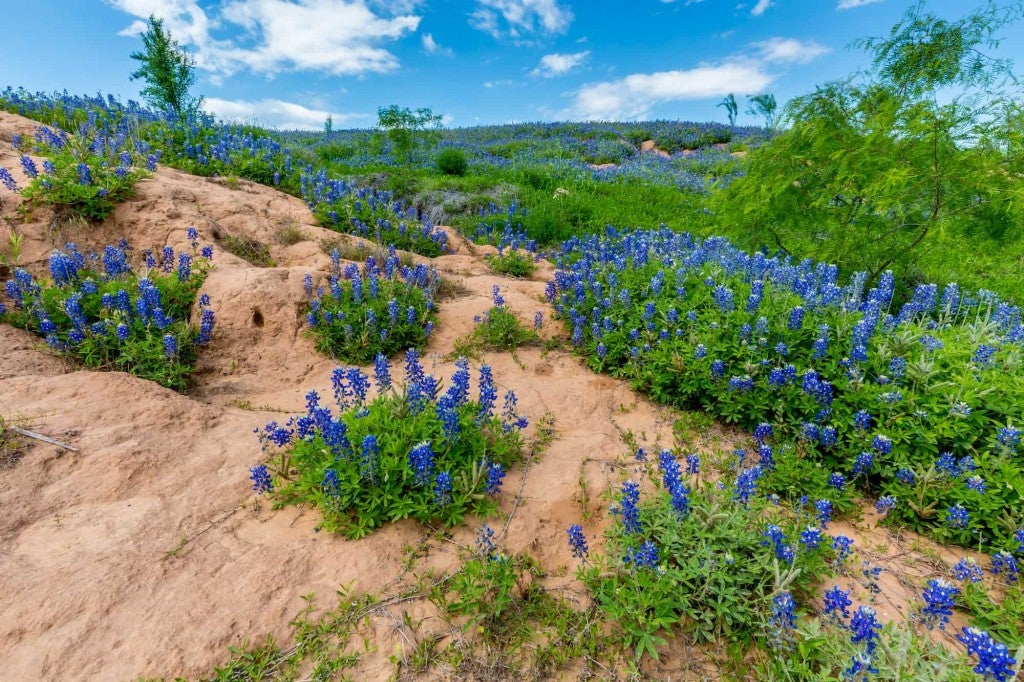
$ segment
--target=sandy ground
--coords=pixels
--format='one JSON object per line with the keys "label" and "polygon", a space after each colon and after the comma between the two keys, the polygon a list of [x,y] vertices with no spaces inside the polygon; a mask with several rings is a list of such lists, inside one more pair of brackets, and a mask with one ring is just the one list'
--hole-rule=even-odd
{"label": "sandy ground", "polygon": [[[356,590],[387,591],[401,574],[405,551],[431,535],[412,521],[391,525],[357,542],[315,532],[318,514],[292,508],[274,511],[250,490],[247,470],[262,457],[252,429],[302,410],[306,391],[327,390],[334,361],[317,354],[302,328],[302,274],[324,272],[330,264],[319,242],[346,238],[317,227],[302,200],[242,180],[231,184],[162,168],[102,225],[50,227],[50,215],[40,210],[25,223],[17,213],[19,198],[5,191],[0,245],[14,226],[26,238],[21,263],[39,274],[52,247],[74,240],[83,251],[126,238],[135,249],[185,245],[185,227],[197,226],[203,243],[214,243],[216,267],[203,284],[218,318],[213,343],[202,352],[194,389],[187,397],[125,374],[79,370],[44,350],[36,336],[0,324],[0,414],[29,418],[33,429],[76,446],[77,453],[34,442],[19,463],[0,472],[0,677],[12,680],[128,680],[143,676],[197,676],[224,662],[228,646],[270,635],[288,642],[289,622],[303,606],[302,595],[315,592],[330,607],[339,586],[349,584]],[[607,521],[599,493],[628,475],[626,431],[650,446],[671,444],[672,412],[647,402],[621,382],[593,374],[569,353],[531,350],[485,356],[499,384],[518,393],[521,411],[537,423],[542,415],[552,414],[556,436],[531,467],[510,472],[501,501],[503,512],[514,512],[502,539],[510,551],[530,551],[553,576],[571,576],[576,564],[566,548],[565,529],[588,509],[595,514],[585,530],[592,539]],[[449,377],[454,364],[443,359],[489,305],[492,284],[500,284],[510,307],[526,322],[542,309],[548,335],[555,328],[541,294],[553,268],[545,263],[531,281],[494,277],[473,247],[451,234],[458,253],[432,260],[443,276],[463,283],[465,295],[443,303],[436,333],[425,353],[435,375]],[[882,615],[900,617],[923,575],[939,573],[915,539],[894,539],[868,516],[858,528],[844,529],[892,571]],[[356,679],[386,678],[393,669],[386,657],[407,645],[397,628],[382,625],[374,629],[377,654],[368,656]],[[418,567],[449,571],[456,563],[459,543],[471,545],[477,525],[455,530],[453,544],[430,540]],[[229,254],[216,242],[230,234],[268,242],[277,267],[259,268]],[[0,161],[24,184],[10,135],[31,136],[36,123],[0,112]],[[669,655],[651,673],[676,679],[713,679],[713,673],[682,673],[693,664]],[[287,247],[277,241],[283,229],[300,229],[305,239]],[[705,447],[737,437],[715,427],[704,440]],[[553,586],[574,590],[572,578],[551,578]],[[589,482],[589,501],[584,502],[579,480]],[[410,607],[431,616],[422,603]]]}

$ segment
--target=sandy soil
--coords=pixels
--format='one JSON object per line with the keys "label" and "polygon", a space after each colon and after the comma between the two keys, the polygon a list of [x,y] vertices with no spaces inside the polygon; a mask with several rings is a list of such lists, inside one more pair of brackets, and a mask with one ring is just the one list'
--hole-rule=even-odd
{"label": "sandy soil", "polygon": [[[0,659],[10,680],[126,680],[144,676],[197,676],[224,662],[228,646],[270,635],[287,642],[290,621],[303,606],[302,595],[315,592],[330,607],[339,586],[386,593],[400,576],[406,548],[427,542],[419,567],[449,570],[457,563],[458,544],[471,545],[477,525],[456,529],[453,542],[439,542],[415,522],[393,524],[358,542],[316,533],[317,514],[292,508],[274,511],[251,491],[247,470],[262,457],[252,429],[302,410],[308,389],[327,390],[334,361],[317,354],[302,329],[302,274],[325,271],[330,263],[319,242],[347,238],[317,227],[302,200],[242,180],[231,184],[162,168],[101,226],[49,225],[51,215],[41,210],[24,223],[17,213],[18,198],[5,191],[0,246],[13,226],[26,238],[21,264],[41,274],[49,250],[70,240],[89,250],[125,237],[135,249],[185,245],[185,227],[196,225],[204,243],[214,243],[216,266],[204,284],[218,318],[214,341],[202,354],[193,391],[185,397],[130,375],[79,370],[45,351],[37,337],[0,324],[0,414],[30,417],[33,429],[78,447],[77,453],[34,442],[19,463],[0,474]],[[487,356],[498,384],[518,392],[521,410],[537,423],[542,415],[552,414],[557,436],[534,465],[509,473],[501,503],[504,512],[515,512],[501,538],[511,551],[529,550],[554,576],[571,575],[575,565],[565,544],[565,527],[580,520],[585,506],[605,520],[600,492],[628,474],[627,431],[649,446],[671,444],[672,412],[642,399],[621,382],[593,374],[569,353],[532,350]],[[426,353],[434,375],[448,377],[454,365],[444,358],[489,305],[491,285],[500,284],[510,307],[526,321],[542,309],[548,335],[555,326],[541,294],[553,268],[545,263],[532,280],[510,280],[492,275],[476,249],[452,234],[458,253],[432,260],[443,276],[462,282],[467,293],[442,305],[437,332]],[[907,586],[930,570],[923,553],[888,537],[868,519],[857,533],[895,577],[914,569],[908,580],[892,579],[887,617],[905,615]],[[408,643],[386,617],[373,631],[377,654],[369,655],[355,678],[376,679],[391,673],[387,657]],[[260,269],[226,252],[217,241],[230,234],[268,243],[277,267]],[[0,162],[25,183],[9,141],[13,133],[31,136],[36,123],[0,112]],[[701,680],[683,656],[669,656],[651,674]],[[298,228],[306,238],[287,247],[277,240],[283,228]],[[739,436],[715,428],[704,438],[704,448]],[[406,605],[438,628],[424,603]],[[579,587],[563,576],[551,584],[571,591]],[[602,531],[601,519],[585,526],[590,538]],[[589,501],[584,503],[579,480],[589,482]]]}

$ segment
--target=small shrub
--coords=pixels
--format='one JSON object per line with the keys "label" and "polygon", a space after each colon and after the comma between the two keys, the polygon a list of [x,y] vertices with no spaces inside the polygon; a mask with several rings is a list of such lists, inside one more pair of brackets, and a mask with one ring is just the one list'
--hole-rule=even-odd
{"label": "small shrub", "polygon": [[339,411],[336,417],[314,391],[307,395],[308,413],[281,426],[273,421],[259,434],[264,446],[279,449],[274,478],[264,464],[251,470],[255,491],[272,493],[276,503],[312,504],[322,512],[321,528],[357,539],[389,521],[412,518],[425,522],[438,520],[448,525],[459,523],[467,513],[485,515],[494,511],[493,495],[498,494],[505,471],[522,457],[520,431],[528,422],[516,413],[516,397],[508,391],[501,417],[494,415],[497,392],[488,366],[481,367],[478,402],[469,400],[469,363],[460,359],[448,389],[441,396],[439,380],[424,373],[414,349],[406,353],[405,380],[401,387],[394,386],[386,358],[377,356],[374,372],[378,396],[368,399],[369,378],[357,369],[336,369],[331,378]]}
{"label": "small shrub", "polygon": [[456,352],[478,348],[496,351],[514,351],[521,346],[540,343],[540,337],[536,332],[525,327],[514,313],[507,308],[498,286],[494,285],[492,293],[494,305],[482,316],[475,318],[477,324],[468,338],[456,343]]}
{"label": "small shrub", "polygon": [[246,261],[252,265],[263,268],[274,267],[275,263],[271,257],[268,245],[250,237],[238,236],[226,236],[219,240],[220,245],[228,252]]}
{"label": "small shrub", "polygon": [[530,278],[536,269],[534,258],[531,254],[510,249],[496,254],[489,254],[484,257],[486,261],[495,273],[518,278]]}
{"label": "small shrub", "polygon": [[68,244],[65,251],[54,251],[50,258],[51,283],[38,283],[28,271],[18,268],[5,286],[6,296],[13,301],[12,309],[0,302],[0,320],[43,336],[50,348],[93,368],[124,371],[179,391],[186,388],[199,345],[209,342],[215,318],[207,297],[200,297],[201,324],[198,330],[188,322],[190,310],[207,271],[212,253],[206,246],[199,257],[195,231],[189,230],[194,252],[175,254],[171,247],[163,247],[160,263],[147,251],[143,270],[138,274],[130,268],[131,253],[126,243],[106,247],[102,256],[81,254],[73,244]]}
{"label": "small shrub", "polygon": [[464,153],[460,149],[452,148],[446,148],[439,153],[436,158],[436,167],[438,171],[446,175],[459,176],[464,176],[468,169],[468,163]]}
{"label": "small shrub", "polygon": [[21,192],[30,205],[44,204],[67,210],[74,216],[92,220],[102,220],[112,213],[118,204],[132,195],[134,184],[156,169],[156,155],[143,156],[126,136],[108,137],[99,130],[83,128],[78,136],[72,138],[62,131],[57,132],[41,126],[36,133],[36,152],[47,156],[40,171],[29,156],[22,156],[21,164],[32,182]]}
{"label": "small shrub", "polygon": [[0,415],[0,471],[16,464],[20,457],[25,445],[24,439],[10,427],[13,427],[12,419]]}
{"label": "small shrub", "polygon": [[372,255],[362,268],[351,263],[342,270],[339,251],[332,252],[333,272],[326,286],[315,290],[312,275],[305,276],[305,289],[310,301],[307,319],[319,350],[345,362],[367,364],[379,355],[390,356],[402,349],[419,348],[425,345],[432,332],[436,315],[434,297],[440,281],[435,270],[424,265],[403,266],[393,249],[380,266]]}

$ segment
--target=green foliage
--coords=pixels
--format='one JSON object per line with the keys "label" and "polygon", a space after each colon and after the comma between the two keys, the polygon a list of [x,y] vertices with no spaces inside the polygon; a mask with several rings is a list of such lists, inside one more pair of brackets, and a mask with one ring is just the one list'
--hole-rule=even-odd
{"label": "green foliage", "polygon": [[1005,594],[995,600],[982,583],[964,582],[961,586],[961,594],[957,596],[957,607],[967,612],[971,626],[987,631],[998,641],[1005,643],[1011,652],[1024,647],[1024,584],[1019,578],[1005,588]]}
{"label": "green foliage", "polygon": [[423,144],[435,137],[433,134],[441,124],[443,117],[433,113],[430,108],[419,108],[414,110],[393,105],[378,108],[378,126],[386,135],[399,162],[406,164],[411,164],[414,152]]}
{"label": "green foliage", "polygon": [[147,23],[147,30],[141,35],[144,51],[132,53],[131,58],[140,62],[139,68],[131,74],[131,80],[142,79],[148,84],[141,91],[143,98],[156,109],[169,112],[180,118],[199,109],[201,101],[189,97],[189,90],[195,81],[195,66],[194,61],[163,26],[163,20],[151,15]]}
{"label": "green foliage", "polygon": [[[523,424],[512,408],[506,410],[505,421],[492,415],[490,407],[468,400],[468,365],[461,361],[447,393],[437,400],[422,378],[410,377],[402,388],[384,388],[371,400],[364,400],[368,380],[356,370],[336,371],[334,380],[341,410],[336,418],[311,400],[310,415],[297,420],[306,437],[285,441],[276,459],[276,481],[272,494],[277,504],[306,504],[319,508],[323,517],[320,528],[356,539],[388,522],[406,518],[455,525],[468,514],[487,515],[497,508],[492,498],[498,491],[504,470],[520,460],[522,442],[517,429]],[[280,443],[277,424],[271,424],[263,435],[266,441]]]}
{"label": "green foliage", "polygon": [[437,316],[433,298],[440,284],[436,271],[427,267],[405,268],[399,267],[397,256],[391,254],[385,262],[389,276],[378,268],[371,258],[362,273],[350,270],[342,280],[336,272],[323,294],[312,301],[308,315],[317,350],[345,362],[364,365],[380,355],[388,357],[408,348],[422,348],[427,342]]}
{"label": "green foliage", "polygon": [[445,148],[436,156],[436,167],[438,171],[445,175],[463,176],[467,171],[468,167],[468,163],[464,153],[460,150],[456,148]]}
{"label": "green foliage", "polygon": [[[477,629],[486,636],[499,639],[506,626],[514,620],[508,613],[519,597],[516,592],[521,559],[494,552],[493,549],[485,549],[483,555],[470,558],[452,577],[447,588],[453,595],[452,600],[438,600],[449,614],[466,617],[465,630]],[[491,530],[484,524],[484,533]]]}
{"label": "green foliage", "polygon": [[487,254],[484,259],[495,273],[518,278],[530,278],[536,269],[533,256],[529,252],[507,249],[497,254]]}
{"label": "green foliage", "polygon": [[[793,648],[771,653],[754,667],[755,679],[773,682],[794,681],[840,682],[851,678],[845,675],[860,647],[851,641],[850,631],[821,620],[800,621]],[[885,624],[879,632],[879,644],[870,661],[879,671],[870,678],[890,682],[975,682],[978,678],[967,659],[905,625]]]}
{"label": "green foliage", "polygon": [[[740,652],[764,636],[772,597],[787,590],[799,601],[808,597],[816,580],[825,572],[825,546],[810,550],[800,546],[791,565],[776,558],[771,542],[765,542],[766,503],[752,498],[748,507],[735,499],[733,490],[723,490],[706,481],[691,493],[689,511],[677,511],[668,492],[662,489],[639,505],[640,532],[631,532],[619,521],[609,530],[607,554],[595,557],[593,564],[580,569],[580,578],[587,584],[602,612],[639,659],[645,653],[655,658],[665,641],[661,634],[672,635],[677,627],[698,642],[727,641]],[[794,547],[807,520],[781,518],[775,520]],[[658,564],[646,567],[632,555],[645,542],[653,542],[657,549]]]}
{"label": "green foliage", "polygon": [[72,216],[93,220],[101,220],[109,216],[120,203],[131,196],[137,181],[148,176],[145,159],[126,149],[118,150],[112,145],[103,145],[99,154],[95,150],[96,146],[88,134],[72,137],[54,133],[40,137],[34,152],[46,156],[44,171],[36,176],[22,192],[30,205],[48,205],[66,211]]}
{"label": "green foliage", "polygon": [[925,11],[923,3],[912,6],[888,36],[860,41],[873,59],[873,68],[861,78],[827,83],[792,101],[785,112],[791,127],[749,155],[745,173],[713,201],[724,228],[746,245],[837,263],[845,271],[866,270],[874,277],[893,268],[906,284],[912,284],[924,266],[926,279],[943,283],[963,277],[973,285],[1016,296],[1011,277],[994,274],[990,263],[1007,262],[1022,251],[1020,209],[1024,188],[1019,173],[1023,149],[1011,141],[1016,134],[1006,124],[1019,110],[1013,91],[1005,87],[1010,65],[984,56],[984,49],[996,45],[996,33],[1022,14],[1022,4],[1017,1],[1004,10],[991,4],[957,21],[947,21]]}

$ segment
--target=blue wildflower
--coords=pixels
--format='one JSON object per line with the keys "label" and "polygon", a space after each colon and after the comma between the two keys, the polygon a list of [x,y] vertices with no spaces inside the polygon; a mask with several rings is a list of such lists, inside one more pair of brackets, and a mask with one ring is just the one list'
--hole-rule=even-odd
{"label": "blue wildflower", "polygon": [[573,524],[567,530],[568,540],[571,552],[573,557],[584,560],[587,558],[589,550],[586,538],[583,532],[582,526],[578,524]]}
{"label": "blue wildflower", "polygon": [[273,491],[273,482],[267,467],[263,463],[250,468],[250,479],[253,483],[253,490],[259,494]]}
{"label": "blue wildflower", "polygon": [[954,605],[954,597],[961,591],[942,579],[933,579],[928,581],[927,586],[923,593],[924,605],[921,612],[921,620],[929,630],[937,626],[940,630],[944,630],[945,626],[948,622]]}

